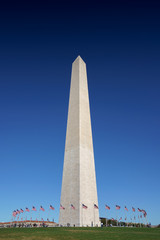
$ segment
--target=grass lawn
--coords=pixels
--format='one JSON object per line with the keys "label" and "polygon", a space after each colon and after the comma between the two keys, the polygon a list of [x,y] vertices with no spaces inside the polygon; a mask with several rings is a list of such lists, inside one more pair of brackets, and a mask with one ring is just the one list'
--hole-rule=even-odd
{"label": "grass lawn", "polygon": [[124,240],[160,240],[160,228],[155,229],[147,228],[117,228],[113,227],[109,228],[59,228],[54,227],[56,228],[14,228],[0,229],[0,240],[6,239],[11,240],[66,240],[80,240],[84,239],[89,240]]}

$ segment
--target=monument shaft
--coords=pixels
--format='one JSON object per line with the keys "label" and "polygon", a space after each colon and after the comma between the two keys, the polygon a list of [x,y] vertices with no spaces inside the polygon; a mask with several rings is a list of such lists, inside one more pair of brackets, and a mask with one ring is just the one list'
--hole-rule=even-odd
{"label": "monument shaft", "polygon": [[[59,224],[64,226],[69,225],[74,226],[94,226],[99,225],[99,209],[95,208],[94,205],[98,206],[97,194],[94,159],[92,136],[88,91],[87,76],[86,69],[86,65],[79,55],[73,63],[72,70],[69,105],[66,137],[65,150],[63,173],[61,196],[61,205],[66,209],[60,209]],[[83,204],[88,207],[83,209],[82,205]]]}

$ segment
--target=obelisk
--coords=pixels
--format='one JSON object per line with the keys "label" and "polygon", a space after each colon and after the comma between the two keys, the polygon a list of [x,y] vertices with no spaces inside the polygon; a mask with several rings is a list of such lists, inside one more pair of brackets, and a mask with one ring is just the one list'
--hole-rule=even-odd
{"label": "obelisk", "polygon": [[87,76],[86,69],[86,64],[79,55],[72,65],[72,70],[70,92],[68,115],[67,128],[64,159],[63,174],[61,194],[61,205],[59,219],[59,225],[66,226],[99,226],[100,223],[99,218],[99,214],[96,183],[95,168],[93,146],[90,113],[88,90]]}

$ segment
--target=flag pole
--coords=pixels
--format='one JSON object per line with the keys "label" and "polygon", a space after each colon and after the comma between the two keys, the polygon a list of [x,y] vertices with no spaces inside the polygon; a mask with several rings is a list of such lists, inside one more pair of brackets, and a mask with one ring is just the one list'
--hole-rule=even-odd
{"label": "flag pole", "polygon": [[128,227],[127,221],[126,212],[125,213],[125,220]]}
{"label": "flag pole", "polygon": [[116,210],[116,214],[117,224],[118,227],[118,214]]}
{"label": "flag pole", "polygon": [[50,211],[51,209],[49,207],[48,214],[48,221],[49,219]]}
{"label": "flag pole", "polygon": [[70,205],[70,228],[71,226],[71,203]]}
{"label": "flag pole", "polygon": [[93,216],[94,218],[92,226],[95,226],[95,215],[94,202],[93,205]]}
{"label": "flag pole", "polygon": [[38,221],[39,226],[40,225],[39,220],[40,222],[40,210],[39,208],[39,212]]}
{"label": "flag pole", "polygon": [[106,228],[107,226],[107,208],[106,210]]}
{"label": "flag pole", "polygon": [[82,209],[82,228],[83,226],[83,207],[81,203]]}

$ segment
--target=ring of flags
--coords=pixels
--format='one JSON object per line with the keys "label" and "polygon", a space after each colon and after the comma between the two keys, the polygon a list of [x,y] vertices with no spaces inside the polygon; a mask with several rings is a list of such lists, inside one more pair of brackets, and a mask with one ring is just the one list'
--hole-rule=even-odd
{"label": "ring of flags", "polygon": [[[12,212],[12,216],[13,216],[15,220],[16,216],[18,221],[19,219],[19,215],[24,213],[25,215],[25,212],[30,212],[30,210],[27,206],[24,211],[22,208],[15,210]],[[143,209],[138,208],[137,207],[138,213],[142,214],[140,216],[138,215],[139,220],[141,217],[142,219],[142,215],[145,219],[147,216],[147,212]],[[88,208],[88,206],[87,206],[83,203],[81,204],[82,208],[87,210]],[[45,210],[42,205],[41,205],[39,209],[39,211],[40,211],[44,212]],[[105,204],[105,209],[107,210],[111,210],[111,207]],[[115,209],[117,210],[120,210],[121,208],[121,206],[117,205],[115,205]],[[93,204],[93,208],[95,209],[99,209],[98,205],[97,204]],[[61,210],[65,210],[65,207],[61,204],[60,203],[60,208]],[[31,211],[37,211],[36,207],[34,206],[32,206]],[[72,204],[70,204],[71,209],[76,210],[75,206]],[[55,209],[51,204],[49,207],[49,210],[55,210]],[[136,211],[136,208],[134,207],[131,208],[133,213],[137,212]],[[125,205],[124,210],[126,210],[127,212],[129,211],[127,207]],[[131,217],[131,222],[132,220],[133,218],[135,221],[136,217],[134,215],[132,219]],[[126,215],[124,219],[125,221],[127,220],[127,216]],[[122,216],[121,218],[120,216],[119,221],[122,220]],[[111,218],[111,220],[116,220],[113,218]],[[23,219],[22,217],[21,220]],[[47,219],[48,221],[48,218]]]}

